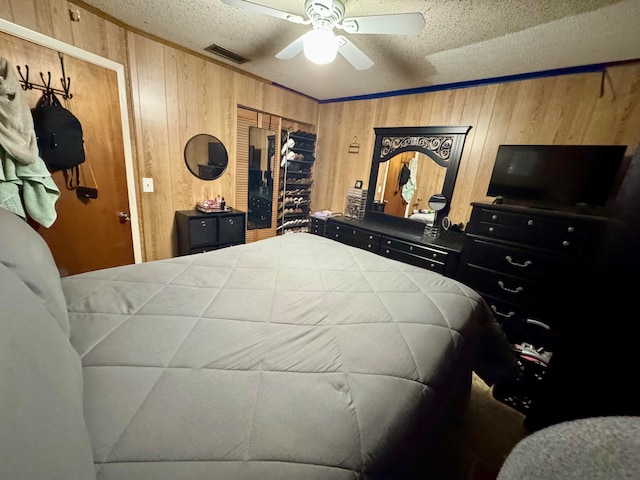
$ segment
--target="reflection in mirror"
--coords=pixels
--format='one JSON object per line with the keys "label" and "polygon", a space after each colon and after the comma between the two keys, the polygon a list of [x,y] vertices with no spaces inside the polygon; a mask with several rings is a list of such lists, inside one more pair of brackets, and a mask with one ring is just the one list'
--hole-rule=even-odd
{"label": "reflection in mirror", "polygon": [[249,136],[249,168],[247,229],[270,228],[272,223],[273,172],[273,167],[275,159],[275,132],[255,127],[250,127]]}
{"label": "reflection in mirror", "polygon": [[374,201],[374,210],[384,214],[430,224],[434,222],[435,214],[429,205],[429,199],[436,194],[442,194],[447,168],[439,165],[428,156],[419,152],[409,151],[397,155],[379,165]]}
{"label": "reflection in mirror", "polygon": [[228,162],[228,155],[226,149],[220,140],[211,135],[205,134],[199,134],[192,137],[187,143],[184,150],[184,156],[187,167],[192,174],[201,179],[206,180],[212,180],[221,176],[227,168]]}

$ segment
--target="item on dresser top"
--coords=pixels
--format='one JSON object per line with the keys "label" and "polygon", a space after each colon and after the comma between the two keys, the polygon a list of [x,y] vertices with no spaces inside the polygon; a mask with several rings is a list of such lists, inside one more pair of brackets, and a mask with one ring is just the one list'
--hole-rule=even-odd
{"label": "item on dresser top", "polygon": [[367,189],[349,188],[347,192],[344,215],[351,218],[364,219],[365,207],[367,196]]}
{"label": "item on dresser top", "polygon": [[208,213],[224,211],[229,211],[231,208],[227,207],[223,197],[218,196],[216,199],[210,199],[204,200],[197,202],[196,207],[197,210],[204,213]]}
{"label": "item on dresser top", "polygon": [[325,219],[333,215],[333,212],[329,210],[323,210],[321,211],[317,211],[312,213],[313,216],[319,218],[323,218]]}

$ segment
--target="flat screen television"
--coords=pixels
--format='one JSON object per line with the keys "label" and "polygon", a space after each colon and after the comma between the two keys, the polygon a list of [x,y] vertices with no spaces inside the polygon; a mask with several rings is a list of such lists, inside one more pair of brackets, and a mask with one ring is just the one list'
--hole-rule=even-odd
{"label": "flat screen television", "polygon": [[627,147],[622,145],[500,145],[487,192],[488,196],[501,197],[505,203],[554,208],[604,207],[615,189],[618,175]]}

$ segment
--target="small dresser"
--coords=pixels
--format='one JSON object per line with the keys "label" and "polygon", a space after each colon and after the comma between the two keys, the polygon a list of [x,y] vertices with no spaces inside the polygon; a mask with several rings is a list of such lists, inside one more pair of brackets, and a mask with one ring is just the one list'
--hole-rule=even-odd
{"label": "small dresser", "polygon": [[232,208],[221,212],[204,213],[197,210],[176,211],[175,216],[177,229],[178,251],[179,256],[209,251],[229,246],[245,243],[245,233],[246,213]]}
{"label": "small dresser", "polygon": [[464,244],[456,278],[479,292],[486,301],[522,360],[519,364],[521,376],[512,385],[497,385],[494,389],[494,396],[524,413],[528,412],[544,382],[545,368],[560,342],[569,340],[573,329],[581,327],[578,320],[571,313],[574,309],[570,300],[574,291],[584,284],[592,253],[599,243],[606,219],[602,217],[509,205],[473,203],[472,215],[466,229]]}

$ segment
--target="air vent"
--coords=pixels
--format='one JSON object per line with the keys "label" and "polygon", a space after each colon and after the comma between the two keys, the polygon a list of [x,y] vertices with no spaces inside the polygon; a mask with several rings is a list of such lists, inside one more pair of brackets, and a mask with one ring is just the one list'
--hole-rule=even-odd
{"label": "air vent", "polygon": [[250,60],[226,49],[217,45],[213,44],[205,48],[206,51],[213,54],[224,58],[238,64],[241,64],[249,61]]}

